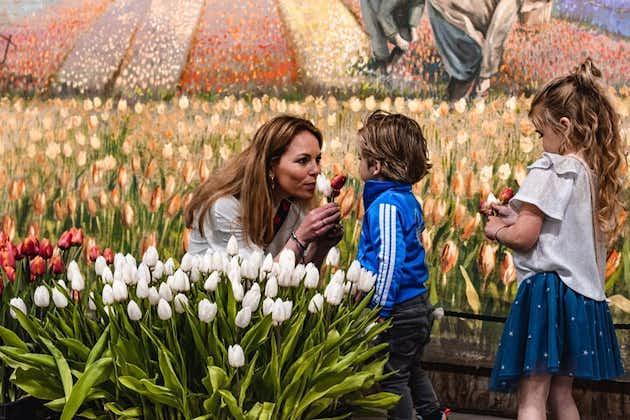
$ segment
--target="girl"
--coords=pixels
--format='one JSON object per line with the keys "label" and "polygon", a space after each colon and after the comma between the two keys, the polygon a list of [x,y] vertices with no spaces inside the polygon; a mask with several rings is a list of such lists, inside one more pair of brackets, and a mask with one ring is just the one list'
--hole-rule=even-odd
{"label": "girl", "polygon": [[508,207],[496,206],[499,217],[490,217],[485,227],[485,236],[513,249],[519,284],[518,290],[504,329],[490,380],[490,390],[502,392],[518,391],[518,419],[545,419],[547,399],[557,419],[580,419],[572,394],[573,377],[601,380],[623,375],[623,369],[614,328],[604,293],[605,245],[615,239],[622,228],[619,216],[622,211],[622,169],[625,157],[619,127],[619,118],[596,78],[602,75],[588,58],[570,75],[553,79],[534,97],[529,115],[542,139],[544,155],[529,167],[528,175]]}

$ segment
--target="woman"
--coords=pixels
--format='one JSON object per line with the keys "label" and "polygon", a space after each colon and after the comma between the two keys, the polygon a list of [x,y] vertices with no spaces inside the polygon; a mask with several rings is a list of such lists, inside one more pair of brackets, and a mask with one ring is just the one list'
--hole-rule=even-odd
{"label": "woman", "polygon": [[242,152],[227,163],[199,186],[185,211],[186,225],[192,229],[189,241],[189,252],[193,254],[202,253],[209,249],[223,251],[232,235],[237,239],[240,251],[244,256],[260,249],[277,257],[282,249],[291,249],[302,262],[312,262],[319,266],[332,246],[339,242],[343,233],[340,223],[340,208],[335,202],[311,209],[316,187],[316,179],[320,172],[322,133],[308,120],[287,115],[280,115],[263,124],[256,132],[250,145]]}

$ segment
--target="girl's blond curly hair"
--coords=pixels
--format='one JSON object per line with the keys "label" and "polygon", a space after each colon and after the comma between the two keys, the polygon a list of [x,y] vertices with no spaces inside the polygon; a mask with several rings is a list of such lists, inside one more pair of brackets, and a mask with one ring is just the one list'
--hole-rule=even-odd
{"label": "girl's blond curly hair", "polygon": [[[593,64],[592,59],[588,58],[568,75],[555,78],[546,84],[533,98],[529,115],[538,130],[545,126],[550,128],[563,139],[560,154],[570,151],[581,155],[594,173],[598,193],[597,200],[596,219],[599,227],[610,243],[619,235],[624,226],[623,173],[627,168],[627,155],[620,133],[620,119],[605,91],[598,81],[602,72]],[[571,123],[568,130],[559,122],[562,117],[568,118]]]}

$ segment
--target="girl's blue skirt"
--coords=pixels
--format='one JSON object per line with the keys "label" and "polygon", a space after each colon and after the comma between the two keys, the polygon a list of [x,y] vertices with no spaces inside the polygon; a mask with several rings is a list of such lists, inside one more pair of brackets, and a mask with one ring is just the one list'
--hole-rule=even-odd
{"label": "girl's blue skirt", "polygon": [[610,312],[606,301],[598,301],[585,297],[566,286],[556,273],[545,272],[537,274],[526,279],[521,283],[505,324],[490,380],[490,391],[511,392],[516,391],[521,377],[537,374],[545,374],[571,376],[591,380],[603,380],[620,376],[624,373],[617,340]]}

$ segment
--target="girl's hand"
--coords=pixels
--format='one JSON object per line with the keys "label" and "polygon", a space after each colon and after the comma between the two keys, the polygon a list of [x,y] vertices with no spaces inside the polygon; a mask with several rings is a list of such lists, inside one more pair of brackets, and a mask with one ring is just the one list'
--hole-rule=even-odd
{"label": "girl's hand", "polygon": [[505,226],[509,226],[499,217],[495,216],[490,216],[485,226],[484,231],[486,237],[491,240],[496,240],[495,235],[498,229]]}
{"label": "girl's hand", "polygon": [[510,226],[516,223],[518,217],[518,213],[509,206],[504,206],[496,204],[492,204],[491,207],[497,212],[497,216],[502,220],[505,225]]}
{"label": "girl's hand", "polygon": [[[322,238],[338,225],[338,221],[341,219],[340,206],[336,203],[328,203],[312,210],[305,216],[300,226],[295,232],[296,236],[303,244],[307,245],[316,240]],[[337,242],[342,238],[340,237]]]}

